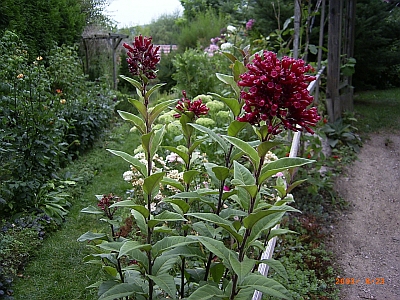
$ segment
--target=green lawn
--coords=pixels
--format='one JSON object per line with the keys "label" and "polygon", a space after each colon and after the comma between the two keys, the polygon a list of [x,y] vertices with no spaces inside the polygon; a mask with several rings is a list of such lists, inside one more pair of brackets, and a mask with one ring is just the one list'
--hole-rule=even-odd
{"label": "green lawn", "polygon": [[354,106],[358,122],[357,126],[361,132],[366,133],[382,130],[400,130],[400,88],[384,90],[367,91],[356,93],[354,99]]}

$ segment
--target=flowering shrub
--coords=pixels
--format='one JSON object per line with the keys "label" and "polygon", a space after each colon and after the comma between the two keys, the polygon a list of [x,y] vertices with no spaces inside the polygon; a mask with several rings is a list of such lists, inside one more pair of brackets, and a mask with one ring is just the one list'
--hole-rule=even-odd
{"label": "flowering shrub", "polygon": [[[274,139],[280,130],[306,130],[310,132],[318,117],[313,109],[307,109],[304,103],[312,99],[302,90],[312,78],[304,72],[311,70],[301,61],[284,59],[278,71],[276,63],[271,67],[273,55],[266,53],[262,55],[258,54],[247,66],[235,58],[234,76],[217,74],[218,78],[233,89],[232,98],[214,94],[229,111],[229,123],[225,132],[221,134],[197,122],[207,118],[215,100],[190,99],[183,91],[183,99],[161,102],[149,108],[149,98],[160,84],[148,90],[148,79],[140,75],[155,71],[152,64],[142,64],[143,68],[135,78],[122,77],[136,87],[140,100],[130,100],[138,111],[137,115],[119,110],[120,116],[133,124],[136,131],[140,133],[142,143],[139,151],[134,156],[117,150],[108,150],[130,163],[131,169],[123,174],[124,179],[133,183],[134,191],[129,199],[118,201],[106,201],[107,197],[99,196],[99,207],[92,206],[81,210],[86,213],[99,214],[106,217],[101,219],[111,225],[111,234],[87,232],[77,240],[91,243],[93,253],[85,258],[86,262],[101,264],[107,279],[92,286],[99,288],[99,299],[110,300],[117,298],[154,299],[176,298],[201,299],[217,298],[226,299],[250,299],[255,290],[282,299],[291,299],[290,292],[281,284],[258,273],[257,268],[260,263],[267,264],[287,281],[287,274],[279,261],[260,258],[266,244],[272,237],[291,232],[283,229],[275,230],[274,226],[279,223],[286,212],[299,212],[289,204],[294,201],[291,191],[303,181],[295,181],[293,169],[314,162],[305,158],[276,157],[271,150],[281,144]],[[158,118],[165,110],[174,110],[173,116],[178,119],[182,138],[179,145],[162,145],[167,125],[155,124]],[[134,45],[128,50],[140,57],[153,49],[149,37],[138,38],[144,42]],[[250,141],[239,138],[243,129],[251,125],[258,138]],[[215,144],[220,149],[209,156],[216,160],[210,161],[197,149]],[[261,77],[277,85],[285,82],[287,86],[275,89],[271,97],[267,85],[258,85]],[[129,217],[123,222],[106,212],[123,211],[124,207],[128,209]],[[135,69],[138,63],[129,61]]]}

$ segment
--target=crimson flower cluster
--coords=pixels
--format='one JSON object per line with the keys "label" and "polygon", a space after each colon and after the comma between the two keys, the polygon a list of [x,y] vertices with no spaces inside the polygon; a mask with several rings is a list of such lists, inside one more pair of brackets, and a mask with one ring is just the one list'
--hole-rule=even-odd
{"label": "crimson flower cluster", "polygon": [[112,195],[114,194],[111,194],[107,195],[103,195],[102,199],[97,203],[98,207],[102,209],[107,217],[111,220],[117,208],[110,209],[110,206],[115,203],[120,201],[121,199],[117,196]]}
{"label": "crimson flower cluster", "polygon": [[308,83],[316,79],[315,77],[304,73],[314,69],[311,66],[306,64],[303,60],[286,57],[279,60],[274,52],[264,51],[262,55],[256,54],[252,62],[246,65],[248,71],[240,76],[238,83],[239,86],[248,88],[247,91],[241,91],[241,97],[245,102],[243,109],[245,114],[237,119],[242,122],[248,122],[253,125],[260,125],[261,121],[265,121],[268,128],[268,132],[275,135],[281,132],[281,127],[294,131],[299,131],[298,126],[305,129],[310,133],[314,133],[310,126],[315,126],[320,118],[315,107],[307,108],[313,102],[313,98],[307,89]]}
{"label": "crimson flower cluster", "polygon": [[203,104],[201,99],[200,99],[193,101],[187,98],[187,96],[186,91],[182,91],[182,93],[183,97],[179,100],[175,108],[178,112],[177,114],[173,114],[175,118],[180,118],[182,114],[187,114],[192,111],[193,118],[197,118],[201,116],[202,115],[207,115],[209,108],[204,104]]}
{"label": "crimson flower cluster", "polygon": [[132,46],[126,43],[122,46],[128,50],[127,54],[128,56],[127,60],[129,71],[132,75],[136,76],[137,75],[141,76],[143,75],[149,79],[153,79],[157,77],[156,70],[156,66],[160,60],[160,56],[158,53],[160,46],[154,47],[151,37],[144,37],[141,35],[135,37]]}

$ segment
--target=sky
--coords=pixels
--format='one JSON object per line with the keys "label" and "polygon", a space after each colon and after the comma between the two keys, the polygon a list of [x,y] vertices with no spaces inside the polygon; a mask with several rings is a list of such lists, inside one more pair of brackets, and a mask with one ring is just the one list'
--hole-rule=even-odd
{"label": "sky", "polygon": [[107,14],[118,23],[118,28],[132,26],[149,24],[153,20],[164,14],[170,14],[177,11],[183,12],[183,9],[179,0],[111,0],[111,3],[106,10]]}

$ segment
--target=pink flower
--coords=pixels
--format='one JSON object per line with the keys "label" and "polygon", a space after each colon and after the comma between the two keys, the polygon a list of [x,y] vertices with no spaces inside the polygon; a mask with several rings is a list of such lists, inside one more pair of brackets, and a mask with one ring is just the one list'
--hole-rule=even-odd
{"label": "pink flower", "polygon": [[225,185],[224,184],[223,191],[227,192],[230,191],[230,187]]}
{"label": "pink flower", "polygon": [[254,19],[250,19],[246,24],[246,30],[249,30],[247,31],[251,30],[255,22],[255,21]]}
{"label": "pink flower", "polygon": [[[281,61],[277,58],[275,53],[268,51],[264,51],[262,55],[256,54],[252,62],[246,65],[248,71],[240,76],[238,85],[248,89],[241,92],[241,97],[245,102],[243,109],[245,114],[237,119],[242,122],[248,122],[253,125],[260,125],[264,120],[268,128],[268,132],[275,135],[281,131],[280,127],[295,131],[299,130],[298,126],[305,129],[310,133],[314,133],[310,126],[315,126],[320,118],[315,107],[307,108],[313,102],[313,98],[309,93],[307,89],[308,83],[316,79],[315,77],[304,73],[314,69],[310,65],[306,65],[303,60],[287,57],[283,57]],[[280,122],[275,122],[277,118]]]}
{"label": "pink flower", "polygon": [[153,48],[152,39],[151,37],[144,37],[141,35],[135,37],[134,41],[131,46],[125,42],[123,45],[128,51],[127,53],[128,57],[127,59],[129,71],[133,76],[139,75],[139,76],[143,75],[149,79],[153,79],[156,78],[156,65],[160,62],[160,57],[158,53],[159,47]]}
{"label": "pink flower", "polygon": [[203,104],[201,99],[196,100],[192,101],[188,99],[185,91],[182,91],[183,96],[178,102],[176,107],[175,107],[178,112],[178,113],[173,116],[176,118],[180,118],[182,114],[185,114],[195,119],[202,115],[207,115],[209,108],[204,104]]}

